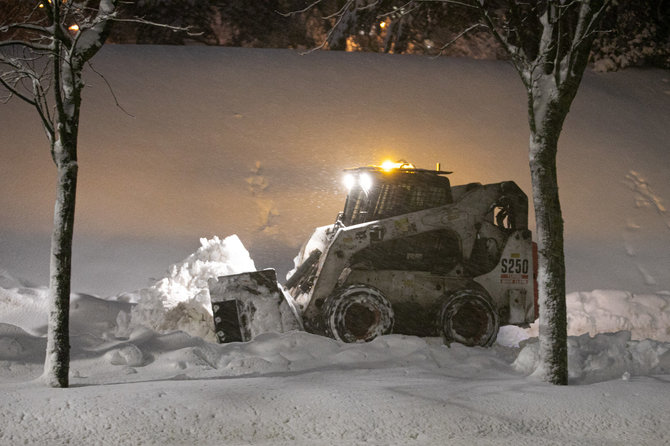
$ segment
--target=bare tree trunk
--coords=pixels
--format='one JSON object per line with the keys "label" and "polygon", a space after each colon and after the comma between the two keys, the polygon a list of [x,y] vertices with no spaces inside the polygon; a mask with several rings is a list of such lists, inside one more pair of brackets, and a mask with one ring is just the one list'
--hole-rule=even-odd
{"label": "bare tree trunk", "polygon": [[[49,304],[49,328],[47,340],[47,349],[44,370],[44,379],[47,384],[53,387],[68,387],[69,361],[69,309],[71,286],[71,266],[73,231],[78,167],[76,157],[76,141],[74,147],[64,147],[59,140],[55,145],[54,156],[58,171],[58,181],[51,246]],[[66,146],[74,143],[71,141],[66,141]]]}

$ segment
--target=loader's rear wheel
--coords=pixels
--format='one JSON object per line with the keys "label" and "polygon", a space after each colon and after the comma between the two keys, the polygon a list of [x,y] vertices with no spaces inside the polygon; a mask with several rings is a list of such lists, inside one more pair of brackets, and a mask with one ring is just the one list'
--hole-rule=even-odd
{"label": "loader's rear wheel", "polygon": [[469,346],[489,346],[493,344],[497,336],[499,327],[499,318],[494,305],[486,292],[475,289],[464,289],[456,292],[449,296],[442,309],[441,316],[441,323],[442,335],[446,344],[457,342]]}
{"label": "loader's rear wheel", "polygon": [[335,339],[347,342],[367,342],[381,335],[390,333],[393,327],[394,317],[393,311],[390,303],[378,289],[365,285],[353,285],[337,292],[330,298],[325,306],[324,315],[326,326],[327,334]]}

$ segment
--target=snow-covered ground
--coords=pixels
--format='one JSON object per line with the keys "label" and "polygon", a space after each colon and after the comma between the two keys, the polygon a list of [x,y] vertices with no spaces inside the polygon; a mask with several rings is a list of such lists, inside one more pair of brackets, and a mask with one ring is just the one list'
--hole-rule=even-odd
{"label": "snow-covered ground", "polygon": [[106,299],[75,293],[71,305],[71,386],[68,390],[46,388],[39,380],[45,351],[46,288],[29,288],[5,272],[0,279],[0,444],[288,444],[303,445],[362,444],[395,445],[552,444],[616,444],[661,445],[670,441],[670,344],[670,293],[641,295],[608,291],[569,294],[569,350],[571,387],[556,387],[536,380],[532,375],[537,365],[537,342],[532,328],[502,327],[497,343],[490,349],[442,345],[441,339],[396,335],[383,336],[365,344],[346,344],[304,332],[266,333],[249,342],[221,345],[206,341],[213,338],[207,278],[252,269],[254,264],[236,236],[201,241],[201,248],[181,262],[171,266],[167,275],[148,288]]}
{"label": "snow-covered ground", "polygon": [[314,227],[332,222],[342,204],[340,169],[403,157],[425,168],[437,161],[453,172],[452,183],[514,180],[529,192],[524,94],[512,68],[500,62],[361,54],[319,53],[302,57],[291,51],[180,47],[106,46],[93,63],[104,74],[130,116],[116,108],[104,82],[90,73],[82,117],[71,331],[71,389],[48,389],[39,381],[45,352],[48,235],[53,203],[53,169],[34,112],[16,101],[0,106],[3,162],[0,167],[0,312],[0,444],[250,444],[341,445],[526,444],[658,445],[670,443],[670,186],[666,178],[670,161],[670,73],[659,70],[630,70],[608,74],[587,73],[560,140],[559,173],[567,236],[570,387],[556,387],[535,380],[537,328],[502,327],[497,343],[491,349],[442,346],[439,339],[389,335],[359,346],[299,332],[266,334],[249,343],[214,345],[206,278],[271,265],[286,273],[298,248]]}

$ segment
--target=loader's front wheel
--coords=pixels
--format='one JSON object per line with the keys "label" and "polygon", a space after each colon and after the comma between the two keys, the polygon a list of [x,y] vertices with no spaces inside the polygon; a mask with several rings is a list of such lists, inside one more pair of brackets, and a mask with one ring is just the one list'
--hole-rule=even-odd
{"label": "loader's front wheel", "polygon": [[394,317],[393,311],[390,303],[378,289],[367,285],[354,285],[343,289],[331,296],[325,306],[324,317],[326,324],[327,334],[335,339],[347,342],[367,342],[381,335],[391,333],[393,327]]}
{"label": "loader's front wheel", "polygon": [[441,330],[445,343],[449,345],[454,341],[468,346],[489,346],[494,343],[498,333],[499,325],[499,318],[494,305],[486,292],[475,289],[462,289],[449,296],[442,308],[441,315]]}

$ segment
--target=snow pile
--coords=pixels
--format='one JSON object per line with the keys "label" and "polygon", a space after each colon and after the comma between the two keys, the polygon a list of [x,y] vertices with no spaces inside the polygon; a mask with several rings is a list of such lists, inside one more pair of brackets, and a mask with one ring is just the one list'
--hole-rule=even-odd
{"label": "snow pile", "polygon": [[593,337],[596,333],[615,332],[624,330],[630,331],[633,339],[645,339],[649,338],[670,343],[670,294],[634,294],[622,291],[602,290],[596,290],[589,293],[572,293],[567,296],[569,335],[576,336],[588,333]]}
{"label": "snow pile", "polygon": [[27,286],[22,281],[12,276],[9,272],[4,269],[0,268],[0,289],[6,289],[17,288]]}
{"label": "snow pile", "polygon": [[[633,339],[637,340],[648,339],[670,342],[670,292],[661,292],[654,294],[635,294],[623,291],[609,290],[595,290],[590,292],[581,292],[569,293],[566,297],[568,332],[568,336],[580,336],[587,333],[593,336],[599,333],[629,331]],[[528,337],[537,337],[539,325],[537,320],[527,332]]]}
{"label": "snow pile", "polygon": [[[648,339],[640,341],[631,340],[631,333],[627,331],[620,331],[616,333],[601,333],[591,337],[587,334],[575,337],[571,335],[568,339],[568,367],[569,379],[571,383],[591,383],[611,380],[619,378],[627,380],[632,376],[660,375],[670,373],[670,343],[657,341]],[[539,343],[537,338],[532,338],[522,349],[512,365],[516,370],[526,374],[533,374],[537,371],[540,364],[539,357]]]}
{"label": "snow pile", "polygon": [[254,263],[240,240],[235,234],[222,240],[215,236],[211,239],[200,238],[201,248],[181,262],[171,266],[167,276],[148,288],[140,290],[137,304],[132,308],[130,315],[120,312],[117,318],[117,337],[128,337],[135,328],[143,326],[160,331],[181,330],[204,339],[215,341],[211,311],[211,305],[208,284],[210,278],[256,270]]}
{"label": "snow pile", "polygon": [[29,333],[36,336],[41,336],[46,334],[47,321],[47,314],[46,305],[48,293],[48,288],[30,288],[21,286],[21,282],[6,274],[3,278],[0,288],[0,322],[20,327]]}
{"label": "snow pile", "polygon": [[[298,331],[280,334],[266,333],[259,336],[251,342],[222,344],[214,344],[177,332],[163,334],[139,329],[131,338],[116,345],[105,344],[104,360],[110,365],[121,366],[126,374],[135,374],[128,380],[155,379],[190,379],[252,375],[261,376],[270,374],[315,371],[329,369],[379,368],[412,365],[429,369],[441,368],[449,364],[460,363],[455,369],[462,377],[491,373],[493,369],[503,368],[512,373],[509,363],[497,357],[495,353],[483,349],[472,351],[460,345],[452,349],[444,347],[437,339],[398,335],[387,335],[364,344],[344,344],[333,339]],[[85,361],[78,367],[79,375],[92,377],[86,381],[100,379]],[[496,366],[488,368],[482,367],[485,363]],[[170,346],[170,351],[164,351],[166,346]]]}

